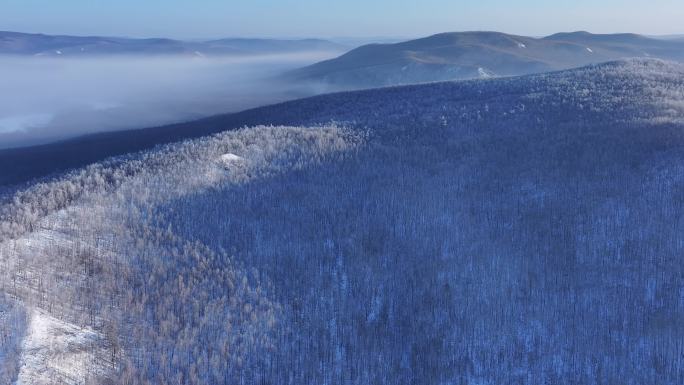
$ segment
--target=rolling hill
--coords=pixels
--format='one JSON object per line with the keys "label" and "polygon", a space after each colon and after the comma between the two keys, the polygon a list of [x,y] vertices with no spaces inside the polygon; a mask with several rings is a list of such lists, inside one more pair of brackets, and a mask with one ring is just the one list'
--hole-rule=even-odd
{"label": "rolling hill", "polygon": [[447,382],[469,384],[682,384],[684,366],[680,365],[684,318],[682,244],[684,198],[684,66],[656,60],[630,60],[553,73],[511,78],[427,84],[326,95],[160,129],[92,137],[66,148],[72,151],[111,144],[124,154],[14,190],[0,209],[0,328],[15,337],[0,346],[0,376],[32,384],[63,383],[316,384],[442,384]]}
{"label": "rolling hill", "polygon": [[590,64],[635,57],[648,57],[679,61],[684,60],[684,45],[681,41],[656,39],[630,34],[597,35],[586,32],[561,33],[543,38],[535,38],[511,35],[495,32],[464,32],[460,33],[444,33],[420,39],[393,44],[375,44],[359,47],[337,58],[322,62],[288,73],[286,77],[302,81],[322,84],[334,89],[367,88],[380,86],[450,80],[521,75],[573,68]]}
{"label": "rolling hill", "polygon": [[184,41],[160,38],[140,39],[113,37],[95,37],[61,36],[0,31],[0,55],[26,55],[59,57],[111,55],[181,55],[204,56],[237,55],[256,55],[307,52],[340,52],[345,51],[347,47],[333,42],[317,39],[287,40],[265,39],[246,39],[238,38],[203,41]]}

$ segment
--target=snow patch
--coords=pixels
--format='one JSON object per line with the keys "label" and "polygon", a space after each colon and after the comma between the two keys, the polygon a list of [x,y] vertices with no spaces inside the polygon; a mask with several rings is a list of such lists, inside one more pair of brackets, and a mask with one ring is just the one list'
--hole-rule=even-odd
{"label": "snow patch", "polygon": [[244,158],[241,157],[237,155],[231,153],[227,153],[222,155],[221,155],[220,159],[222,163],[227,164],[231,164],[244,161]]}
{"label": "snow patch", "polygon": [[[234,170],[241,169],[246,166],[246,160],[242,157],[232,153],[227,153],[219,156],[218,162],[221,167],[218,169],[214,169],[214,177],[220,179],[224,177],[223,173],[219,171],[222,167],[225,170]],[[218,174],[215,173],[218,172]]]}
{"label": "snow patch", "polygon": [[35,308],[32,312],[27,335],[23,342],[21,364],[17,385],[79,384],[85,383],[88,378],[98,374],[98,367],[102,365],[101,358],[102,338],[99,333],[87,328],[82,328],[55,318],[41,310]]}
{"label": "snow patch", "polygon": [[520,42],[517,42],[518,47],[521,48],[527,48],[525,44]]}
{"label": "snow patch", "polygon": [[484,79],[488,78],[492,78],[494,75],[492,72],[485,69],[481,67],[479,67],[478,70],[478,74],[480,78],[484,78]]}

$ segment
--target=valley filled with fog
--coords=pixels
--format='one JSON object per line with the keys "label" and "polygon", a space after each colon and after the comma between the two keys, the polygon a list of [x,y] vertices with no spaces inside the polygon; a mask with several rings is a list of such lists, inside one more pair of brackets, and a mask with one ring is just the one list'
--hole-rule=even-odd
{"label": "valley filled with fog", "polygon": [[274,79],[282,72],[336,56],[339,52],[324,51],[253,55],[205,56],[198,52],[193,55],[135,55],[67,57],[0,56],[0,87],[6,92],[0,93],[0,149],[46,143],[92,133],[124,129],[141,128],[191,120],[215,114],[231,112],[313,94],[316,90],[302,88]]}

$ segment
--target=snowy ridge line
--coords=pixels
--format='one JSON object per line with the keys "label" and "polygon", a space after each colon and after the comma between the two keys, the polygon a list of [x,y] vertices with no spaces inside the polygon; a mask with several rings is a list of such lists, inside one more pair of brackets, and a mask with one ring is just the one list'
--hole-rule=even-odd
{"label": "snowy ridge line", "polygon": [[[206,138],[199,138],[187,140],[183,142],[163,145],[158,148],[141,152],[137,154],[119,156],[91,165],[79,170],[72,171],[56,181],[42,182],[14,193],[12,197],[7,199],[7,203],[0,206],[0,240],[15,238],[27,231],[32,231],[36,222],[50,213],[66,207],[72,202],[83,194],[90,194],[115,190],[124,178],[133,176],[144,170],[156,170],[189,155],[185,154],[178,158],[179,154],[196,144],[202,143]],[[208,138],[222,138],[222,133],[212,135]],[[201,154],[195,152],[194,156],[201,158]]]}

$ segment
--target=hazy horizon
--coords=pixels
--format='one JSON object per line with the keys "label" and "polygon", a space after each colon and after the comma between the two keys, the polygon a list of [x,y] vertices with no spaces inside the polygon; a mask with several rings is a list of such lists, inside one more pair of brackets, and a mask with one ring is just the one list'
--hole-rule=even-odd
{"label": "hazy horizon", "polygon": [[331,53],[310,53],[208,58],[164,56],[116,56],[73,58],[2,56],[0,83],[13,92],[0,94],[0,149],[41,144],[88,134],[125,129],[134,129],[192,120],[220,113],[228,113],[308,95],[308,92],[278,83],[272,78],[284,71],[331,57]]}
{"label": "hazy horizon", "polygon": [[542,34],[528,34],[512,32],[507,30],[481,29],[460,29],[446,30],[424,34],[402,35],[316,35],[283,36],[271,35],[217,35],[200,37],[196,36],[182,36],[133,34],[121,33],[100,34],[96,33],[74,33],[48,32],[40,30],[13,30],[0,28],[0,32],[6,32],[36,35],[86,37],[104,37],[130,39],[168,39],[191,42],[204,42],[223,39],[246,39],[291,41],[302,40],[319,39],[346,45],[351,49],[363,44],[381,43],[393,43],[411,40],[446,33],[493,32],[536,38],[542,38],[559,33],[585,32],[602,35],[607,34],[635,34],[658,38],[684,38],[684,29],[679,33],[642,33],[629,30],[618,30],[610,32],[599,32],[591,30],[581,29],[555,30]]}

